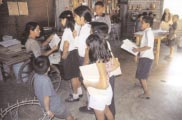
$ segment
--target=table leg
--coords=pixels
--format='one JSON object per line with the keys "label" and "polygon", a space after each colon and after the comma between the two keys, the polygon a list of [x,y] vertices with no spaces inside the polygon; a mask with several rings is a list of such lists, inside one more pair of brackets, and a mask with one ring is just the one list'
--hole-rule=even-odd
{"label": "table leg", "polygon": [[9,73],[5,72],[3,65],[2,61],[1,63],[0,61],[0,65],[2,76],[3,81],[6,82],[8,74]]}
{"label": "table leg", "polygon": [[157,38],[157,45],[155,58],[155,62],[158,66],[160,52],[160,46],[161,42],[160,38]]}

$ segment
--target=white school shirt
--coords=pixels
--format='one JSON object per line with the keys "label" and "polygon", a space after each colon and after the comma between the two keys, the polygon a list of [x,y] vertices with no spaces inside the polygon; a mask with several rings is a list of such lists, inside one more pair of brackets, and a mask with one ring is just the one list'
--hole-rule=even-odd
{"label": "white school shirt", "polygon": [[140,47],[142,47],[146,46],[150,47],[150,49],[140,52],[140,58],[145,58],[154,59],[154,55],[153,51],[154,45],[154,36],[153,32],[151,28],[146,28],[148,29],[144,30],[144,33],[141,40]]}
{"label": "white school shirt", "polygon": [[78,35],[75,39],[77,48],[78,48],[78,52],[80,57],[85,57],[85,49],[87,48],[86,43],[86,41],[89,35],[90,35],[91,29],[91,25],[87,23],[85,24],[81,27],[81,28],[79,32],[78,33],[77,31]]}
{"label": "white school shirt", "polygon": [[107,24],[109,29],[108,28],[108,33],[112,32],[111,31],[111,23],[110,16],[108,15],[103,14],[102,16],[95,16],[95,19],[93,21],[99,22],[103,22]]}
{"label": "white school shirt", "polygon": [[63,51],[64,43],[66,41],[70,42],[69,43],[69,47],[68,51],[72,51],[72,50],[76,49],[75,42],[75,38],[74,40],[73,34],[70,28],[65,28],[63,34],[60,46],[60,50]]}

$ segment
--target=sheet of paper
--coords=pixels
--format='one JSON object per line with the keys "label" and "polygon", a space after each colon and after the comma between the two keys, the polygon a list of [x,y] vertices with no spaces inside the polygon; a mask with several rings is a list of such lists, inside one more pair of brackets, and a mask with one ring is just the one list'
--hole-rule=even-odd
{"label": "sheet of paper", "polygon": [[57,45],[59,44],[60,40],[61,40],[57,34],[55,34],[52,39],[50,43],[49,44],[50,48],[52,48]]}
{"label": "sheet of paper", "polygon": [[54,52],[56,53],[51,53],[53,54],[49,55],[49,60],[51,64],[59,64],[61,56],[60,52]]}
{"label": "sheet of paper", "polygon": [[9,15],[19,15],[19,11],[17,2],[9,2],[11,1],[7,2]]}
{"label": "sheet of paper", "polygon": [[21,44],[20,41],[19,41],[15,39],[9,39],[11,40],[7,40],[0,42],[0,46],[1,45],[4,47],[8,47],[14,45]]}
{"label": "sheet of paper", "polygon": [[123,41],[123,45],[122,43],[121,48],[134,55],[137,56],[138,52],[133,52],[132,49],[134,48],[138,48],[138,46],[134,43],[127,39],[126,39],[124,40]]}
{"label": "sheet of paper", "polygon": [[98,82],[99,80],[99,72],[96,64],[91,64],[82,66],[79,67],[84,80],[86,80],[92,82]]}
{"label": "sheet of paper", "polygon": [[19,12],[20,15],[28,15],[28,9],[27,2],[18,2]]}

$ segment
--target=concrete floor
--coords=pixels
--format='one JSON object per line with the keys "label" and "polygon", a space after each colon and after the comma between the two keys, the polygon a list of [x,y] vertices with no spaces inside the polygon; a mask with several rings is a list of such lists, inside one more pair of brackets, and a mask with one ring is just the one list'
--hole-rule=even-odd
{"label": "concrete floor", "polygon": [[[148,83],[149,88],[151,95],[151,100],[141,99],[136,97],[143,92],[140,86],[135,86],[134,83],[139,81],[135,80],[136,63],[134,63],[133,56],[128,54],[128,53],[119,48],[120,44],[119,42],[112,42],[113,51],[120,61],[123,75],[116,78],[115,85],[115,93],[116,115],[116,120],[182,120],[182,88],[181,75],[182,73],[180,68],[182,68],[182,52],[175,52],[175,57],[170,61],[166,60],[165,57],[167,55],[168,49],[163,43],[161,46],[161,51],[159,65],[154,64],[151,73]],[[12,104],[16,103],[17,99],[20,101],[26,99],[32,99],[32,97],[29,93],[26,85],[20,84],[16,84],[16,80],[9,80],[5,82],[0,81],[0,108],[6,108],[8,103]],[[85,114],[78,111],[79,107],[85,104],[86,100],[86,93],[84,93],[84,97],[78,102],[72,103],[65,103],[73,115],[75,117],[79,120],[95,120],[95,116],[90,114]],[[37,118],[41,116],[41,111],[39,107],[30,105],[19,110],[21,114],[20,117],[22,117],[21,120],[37,120]],[[64,100],[69,94],[69,86],[68,82],[63,81],[59,93]]]}

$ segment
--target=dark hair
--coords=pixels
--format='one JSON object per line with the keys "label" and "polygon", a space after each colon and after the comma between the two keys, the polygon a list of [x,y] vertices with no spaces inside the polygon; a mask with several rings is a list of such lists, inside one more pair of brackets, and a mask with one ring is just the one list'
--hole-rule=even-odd
{"label": "dark hair", "polygon": [[22,35],[22,36],[21,42],[24,46],[29,36],[30,32],[30,30],[34,31],[39,24],[35,22],[30,22],[26,23],[26,25],[24,31]]}
{"label": "dark hair", "polygon": [[43,74],[47,72],[49,67],[50,67],[50,63],[48,57],[46,56],[40,56],[34,59],[33,60],[33,66],[35,73],[42,74]]}
{"label": "dark hair", "polygon": [[[164,12],[162,16],[161,21],[165,21],[166,12]],[[169,13],[168,19],[167,23],[168,22],[171,20],[171,13]]]}
{"label": "dark hair", "polygon": [[28,22],[25,27],[24,34],[27,40],[30,33],[30,30],[32,30],[32,31],[36,29],[36,28],[39,24],[36,22]]}
{"label": "dark hair", "polygon": [[97,1],[95,4],[95,6],[99,6],[104,7],[104,3],[101,1]]}
{"label": "dark hair", "polygon": [[75,24],[72,12],[70,10],[66,10],[62,12],[59,17],[61,19],[65,19],[66,17],[67,21],[66,19],[66,23],[65,27],[68,28],[70,28],[73,32],[74,28],[74,24]]}
{"label": "dark hair", "polygon": [[138,18],[143,17],[143,16],[144,15],[140,14],[139,13]]}
{"label": "dark hair", "polygon": [[142,19],[142,20],[150,25],[151,28],[153,24],[153,18],[149,16],[144,16]]}
{"label": "dark hair", "polygon": [[143,12],[142,14],[143,16],[147,16],[149,14],[147,12]]}
{"label": "dark hair", "polygon": [[86,43],[89,48],[89,59],[91,63],[93,63],[99,60],[103,60],[103,62],[105,62],[110,61],[108,60],[112,57],[110,51],[107,46],[107,43],[100,38],[97,34],[92,34],[87,38]]}
{"label": "dark hair", "polygon": [[178,19],[179,19],[179,15],[175,14],[175,15],[172,16],[175,17]]}
{"label": "dark hair", "polygon": [[92,30],[93,33],[99,35],[100,38],[106,40],[104,39],[109,38],[108,32],[109,28],[107,24],[103,22],[90,22]]}
{"label": "dark hair", "polygon": [[92,14],[88,6],[80,5],[82,6],[80,6],[75,9],[74,8],[74,13],[81,17],[84,17],[87,22],[91,22],[92,18]]}

